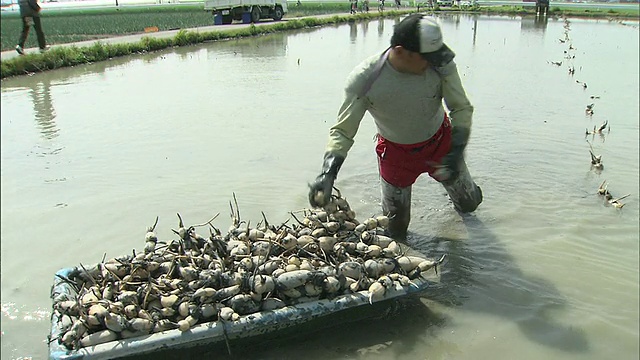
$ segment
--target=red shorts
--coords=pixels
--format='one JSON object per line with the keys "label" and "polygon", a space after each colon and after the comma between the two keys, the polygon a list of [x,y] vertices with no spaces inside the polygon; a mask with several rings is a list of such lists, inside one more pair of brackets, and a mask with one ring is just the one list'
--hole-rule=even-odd
{"label": "red shorts", "polygon": [[412,185],[422,173],[427,173],[431,176],[436,169],[434,166],[441,163],[442,158],[448,153],[451,145],[451,124],[446,114],[443,123],[436,133],[429,139],[423,142],[415,144],[400,144],[389,141],[378,134],[377,139],[376,151],[378,158],[379,171],[382,178],[388,183],[397,187],[406,187]]}

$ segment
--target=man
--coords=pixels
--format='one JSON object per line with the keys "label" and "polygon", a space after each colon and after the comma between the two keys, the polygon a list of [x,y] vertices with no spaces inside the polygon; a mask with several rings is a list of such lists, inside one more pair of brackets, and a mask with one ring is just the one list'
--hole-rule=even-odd
{"label": "man", "polygon": [[33,24],[37,35],[38,43],[41,52],[45,52],[48,48],[46,45],[45,38],[40,19],[40,11],[41,9],[36,0],[19,0],[20,16],[21,14],[23,28],[22,31],[16,50],[20,55],[24,55],[24,46],[29,33],[31,24]]}
{"label": "man", "polygon": [[[339,110],[337,122],[330,130],[329,140],[324,157],[322,172],[310,186],[309,199],[311,205],[321,207],[329,202],[334,182],[351,146],[365,112],[369,112],[374,119],[378,130],[376,150],[381,181],[382,203],[383,212],[390,217],[389,234],[399,240],[405,240],[410,219],[411,187],[421,173],[427,173],[443,185],[457,210],[463,213],[473,212],[482,201],[482,191],[471,178],[463,157],[463,153],[469,139],[473,108],[465,93],[453,58],[455,54],[444,43],[440,27],[433,18],[416,14],[407,17],[395,26],[390,46],[383,54],[370,57],[355,68],[348,77],[343,104]],[[442,102],[443,98],[450,113],[446,114]]]}

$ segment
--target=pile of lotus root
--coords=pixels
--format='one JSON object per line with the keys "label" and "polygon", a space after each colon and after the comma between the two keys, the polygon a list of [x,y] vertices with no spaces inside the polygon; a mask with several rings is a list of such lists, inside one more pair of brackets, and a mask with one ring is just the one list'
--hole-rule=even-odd
{"label": "pile of lotus root", "polygon": [[[143,251],[103,261],[92,267],[78,266],[65,276],[57,274],[58,280],[75,290],[73,295],[65,293],[53,294],[53,310],[61,332],[56,340],[68,349],[77,349],[111,341],[174,329],[186,331],[197,324],[218,321],[237,321],[241,316],[321,299],[331,299],[344,294],[367,291],[370,302],[384,298],[385,290],[397,282],[407,287],[424,272],[442,263],[444,256],[438,260],[405,254],[408,248],[385,235],[389,220],[385,215],[359,221],[345,199],[337,192],[326,207],[291,212],[291,217],[281,225],[270,224],[265,217],[254,227],[241,220],[235,196],[230,204],[232,224],[225,235],[211,224],[216,217],[201,225],[185,226],[179,214],[179,228],[175,230],[176,238],[168,241],[159,241],[154,231],[158,221],[147,230]],[[197,233],[196,228],[208,228],[208,237]]]}

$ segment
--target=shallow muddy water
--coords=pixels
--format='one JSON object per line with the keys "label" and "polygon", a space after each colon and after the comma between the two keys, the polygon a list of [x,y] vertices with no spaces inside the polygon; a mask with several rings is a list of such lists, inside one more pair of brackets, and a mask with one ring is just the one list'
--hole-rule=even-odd
{"label": "shallow muddy water", "polygon": [[[639,144],[639,41],[638,22],[549,18],[492,17],[458,15],[440,17],[446,42],[453,48],[464,85],[475,109],[472,139],[465,154],[472,174],[483,190],[485,199],[474,215],[462,217],[453,210],[441,185],[423,175],[414,186],[410,242],[432,256],[449,254],[439,276],[429,275],[436,284],[421,298],[382,319],[354,322],[261,346],[232,348],[238,358],[377,359],[637,359],[639,354]],[[287,212],[307,207],[307,185],[319,172],[327,135],[341,101],[343,82],[352,67],[369,55],[386,49],[396,19],[389,19],[180,48],[2,81],[1,132],[1,186],[2,359],[46,359],[53,274],[61,268],[93,263],[141,249],[146,228],[159,216],[158,237],[171,240],[179,212],[186,223],[201,223],[220,213],[214,224],[225,230],[229,225],[229,202],[236,193],[242,218],[257,223],[263,210],[271,222],[280,223],[290,218]],[[368,114],[336,183],[361,218],[380,213],[377,169],[372,138],[376,131]],[[605,179],[613,196],[630,194],[621,210],[608,206],[595,192]],[[588,139],[603,159],[604,171],[591,170]],[[585,131],[607,120],[611,131],[585,138]],[[594,102],[594,115],[585,115],[585,106]],[[174,357],[201,358],[202,353]]]}

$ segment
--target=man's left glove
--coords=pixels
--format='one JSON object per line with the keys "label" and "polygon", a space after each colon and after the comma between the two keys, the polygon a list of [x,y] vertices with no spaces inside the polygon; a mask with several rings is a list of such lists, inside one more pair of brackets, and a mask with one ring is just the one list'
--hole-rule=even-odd
{"label": "man's left glove", "polygon": [[329,203],[334,182],[337,176],[339,170],[345,159],[344,157],[328,152],[324,156],[324,160],[321,174],[317,177],[313,183],[309,184],[310,189],[309,192],[309,202],[312,207],[322,207]]}
{"label": "man's left glove", "polygon": [[459,175],[460,164],[463,160],[463,156],[470,134],[470,130],[467,128],[453,127],[452,132],[451,147],[449,151],[443,158],[434,175],[439,181],[447,183],[455,181]]}

